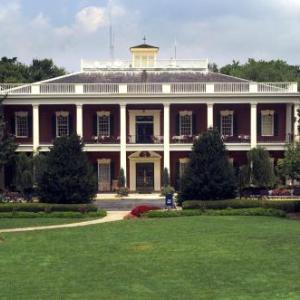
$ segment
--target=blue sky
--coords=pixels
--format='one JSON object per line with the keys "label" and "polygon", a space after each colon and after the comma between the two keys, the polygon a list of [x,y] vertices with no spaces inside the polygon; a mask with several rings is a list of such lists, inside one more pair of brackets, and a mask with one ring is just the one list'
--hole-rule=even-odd
{"label": "blue sky", "polygon": [[128,47],[142,42],[142,37],[146,35],[148,43],[160,46],[160,58],[171,58],[174,53],[174,40],[177,39],[177,50],[179,58],[206,58],[220,65],[228,64],[234,59],[244,62],[248,58],[275,59],[280,58],[294,64],[300,64],[300,0],[187,0],[183,1],[171,0],[50,0],[0,0],[0,56],[17,56],[20,60],[28,63],[34,58],[53,58],[57,64],[66,67],[68,71],[79,71],[80,58],[101,59],[109,59],[108,38],[109,11],[111,11],[115,36],[115,56],[119,58],[129,58]]}

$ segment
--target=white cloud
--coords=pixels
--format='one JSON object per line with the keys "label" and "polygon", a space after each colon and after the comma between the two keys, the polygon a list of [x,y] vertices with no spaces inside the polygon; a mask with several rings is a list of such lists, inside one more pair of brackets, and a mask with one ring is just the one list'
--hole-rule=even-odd
{"label": "white cloud", "polygon": [[86,7],[80,11],[76,14],[76,23],[79,27],[80,28],[88,32],[94,32],[96,31],[107,24],[107,20],[106,9],[101,7],[89,6],[90,7]]}
{"label": "white cloud", "polygon": [[21,6],[20,5],[19,1],[12,1],[7,4],[5,4],[2,2],[0,2],[0,22],[3,21],[7,20],[13,16],[15,16],[15,17],[19,15]]}
{"label": "white cloud", "polygon": [[41,12],[31,21],[31,25],[35,27],[42,28],[40,27],[45,27],[49,26],[49,19]]}

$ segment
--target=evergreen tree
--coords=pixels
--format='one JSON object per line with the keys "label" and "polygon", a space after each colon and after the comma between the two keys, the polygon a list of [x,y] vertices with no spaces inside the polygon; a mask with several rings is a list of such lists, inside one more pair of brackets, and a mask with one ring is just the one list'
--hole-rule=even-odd
{"label": "evergreen tree", "polygon": [[126,180],[124,170],[125,169],[121,168],[119,173],[118,180],[118,187],[117,194],[120,196],[127,196],[128,194],[128,190],[125,186],[126,184]]}
{"label": "evergreen tree", "polygon": [[169,186],[170,184],[170,178],[169,173],[167,168],[164,168],[163,173],[163,187],[165,188]]}
{"label": "evergreen tree", "polygon": [[33,169],[33,158],[23,153],[22,153],[17,156],[16,161],[16,187],[17,191],[19,191],[26,200],[31,200],[32,196],[34,182]]}
{"label": "evergreen tree", "polygon": [[4,119],[3,107],[2,103],[5,97],[1,98],[0,96],[0,172],[4,166],[10,162],[12,162],[15,157],[15,151],[17,147],[17,145],[14,141],[14,137],[11,135],[7,133],[6,127],[6,123]]}
{"label": "evergreen tree", "polygon": [[121,168],[119,173],[118,180],[118,187],[121,188],[125,187],[125,182],[126,184],[124,170],[125,169]]}
{"label": "evergreen tree", "polygon": [[247,177],[246,181],[249,182],[249,185],[253,185],[257,187],[263,188],[267,188],[272,187],[275,183],[276,179],[274,173],[274,169],[268,151],[261,147],[251,149],[248,153],[248,164],[246,168],[246,172],[245,173]]}
{"label": "evergreen tree", "polygon": [[95,175],[86,155],[83,151],[83,145],[79,137],[75,134],[68,137],[61,137],[56,139],[53,146],[43,160],[42,166],[42,170],[38,170],[37,183],[38,190],[37,188],[38,195],[41,201],[49,203],[86,203],[91,201],[97,190],[96,179]]}
{"label": "evergreen tree", "polygon": [[236,195],[237,185],[232,164],[229,162],[224,144],[218,131],[214,129],[210,129],[196,140],[195,140],[190,157],[190,162],[181,181],[181,190],[179,193],[179,198],[180,202],[187,200],[214,200],[234,198]]}

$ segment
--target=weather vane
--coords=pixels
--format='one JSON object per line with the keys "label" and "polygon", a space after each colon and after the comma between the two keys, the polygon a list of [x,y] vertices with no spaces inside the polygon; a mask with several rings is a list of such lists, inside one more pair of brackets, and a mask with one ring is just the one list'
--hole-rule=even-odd
{"label": "weather vane", "polygon": [[143,39],[144,43],[145,45],[146,43],[146,37],[145,35]]}

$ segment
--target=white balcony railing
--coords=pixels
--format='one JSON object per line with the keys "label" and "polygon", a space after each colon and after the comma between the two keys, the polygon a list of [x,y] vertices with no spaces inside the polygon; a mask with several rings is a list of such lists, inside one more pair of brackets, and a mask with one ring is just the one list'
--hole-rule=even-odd
{"label": "white balcony railing", "polygon": [[277,83],[233,82],[214,82],[198,82],[190,83],[192,82],[162,83],[90,83],[86,84],[60,83],[49,83],[33,84],[0,84],[0,94],[5,95],[50,94],[54,95],[61,94],[95,94],[99,95],[116,94],[143,95],[172,94],[183,94],[187,95],[192,94],[275,94],[282,94],[297,93],[298,91],[297,83],[287,82]]}
{"label": "white balcony railing", "polygon": [[[146,66],[139,67],[143,69],[148,68],[163,68],[172,69],[181,68],[186,69],[184,68],[202,69],[207,70],[208,66],[208,60],[206,59],[191,60],[185,59],[166,59],[162,60],[158,60],[154,61]],[[104,69],[132,69],[136,68],[138,69],[140,68],[133,65],[131,60],[113,60],[115,61],[107,60],[81,60],[81,71],[92,71]]]}

